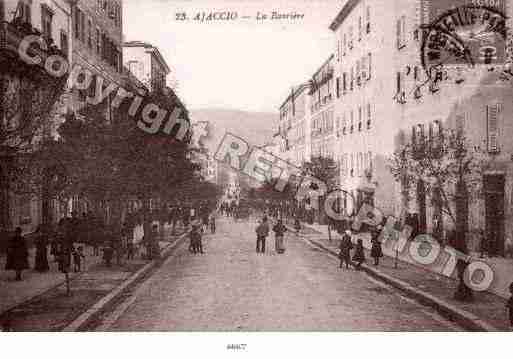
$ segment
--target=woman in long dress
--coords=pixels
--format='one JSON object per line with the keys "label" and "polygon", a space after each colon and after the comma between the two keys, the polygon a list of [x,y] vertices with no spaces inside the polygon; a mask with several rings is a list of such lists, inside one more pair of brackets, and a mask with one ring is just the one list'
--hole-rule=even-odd
{"label": "woman in long dress", "polygon": [[36,247],[35,270],[41,273],[49,271],[49,266],[47,253],[48,251],[48,247],[49,241],[47,228],[43,226],[39,226],[37,230],[37,237],[35,241]]}
{"label": "woman in long dress", "polygon": [[281,218],[273,228],[273,230],[275,233],[275,251],[280,254],[284,253],[285,252],[284,243],[284,234],[287,230],[287,229],[283,224]]}
{"label": "woman in long dress", "polygon": [[20,282],[22,279],[21,275],[23,270],[29,269],[28,254],[29,256],[27,245],[25,240],[22,235],[22,231],[20,227],[17,227],[15,231],[14,235],[9,241],[7,253],[7,259],[5,269],[15,271],[16,275],[15,280]]}

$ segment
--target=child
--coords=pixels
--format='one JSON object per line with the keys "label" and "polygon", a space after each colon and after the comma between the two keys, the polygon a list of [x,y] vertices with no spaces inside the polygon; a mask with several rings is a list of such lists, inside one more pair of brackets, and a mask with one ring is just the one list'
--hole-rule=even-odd
{"label": "child", "polygon": [[511,296],[506,305],[506,307],[509,312],[508,315],[509,313],[510,330],[512,330],[513,332],[513,281],[510,285],[509,289]]}
{"label": "child", "polygon": [[295,220],[294,227],[296,231],[296,235],[299,235],[301,228],[301,224],[299,218],[296,218]]}
{"label": "child", "polygon": [[359,270],[361,266],[362,263],[365,262],[365,255],[364,250],[363,243],[362,239],[358,239],[354,256],[353,257],[353,261],[356,262],[355,269]]}
{"label": "child", "polygon": [[339,248],[340,250],[339,254],[340,264],[339,268],[343,268],[343,264],[345,263],[346,269],[349,269],[349,265],[352,264],[351,261],[350,253],[352,248],[353,248],[353,244],[351,238],[351,231],[347,230],[342,238]]}
{"label": "child", "polygon": [[85,255],[83,254],[84,248],[79,246],[77,250],[74,249],[73,251],[73,255],[74,271],[75,273],[80,272],[81,272],[81,265],[82,259],[85,259]]}
{"label": "child", "polygon": [[378,226],[376,231],[373,233],[371,242],[372,244],[371,251],[371,255],[374,259],[374,265],[378,267],[380,259],[381,258],[383,257],[383,253],[381,243],[379,240],[379,236],[381,232],[382,228],[381,226]]}

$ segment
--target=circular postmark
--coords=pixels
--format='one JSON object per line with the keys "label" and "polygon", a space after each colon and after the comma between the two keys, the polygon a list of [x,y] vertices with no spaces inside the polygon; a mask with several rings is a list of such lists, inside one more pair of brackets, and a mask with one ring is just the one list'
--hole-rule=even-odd
{"label": "circular postmark", "polygon": [[471,5],[463,5],[446,11],[429,24],[422,26],[423,34],[421,49],[421,62],[429,79],[436,81],[440,79],[436,76],[442,66],[451,65],[459,66],[463,65],[474,66],[479,64],[488,65],[504,64],[506,59],[506,16],[502,11],[495,7]]}

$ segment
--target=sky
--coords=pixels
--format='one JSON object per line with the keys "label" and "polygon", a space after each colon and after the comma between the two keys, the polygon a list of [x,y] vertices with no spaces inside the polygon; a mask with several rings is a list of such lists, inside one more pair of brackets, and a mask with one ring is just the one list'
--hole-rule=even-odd
{"label": "sky", "polygon": [[[345,1],[324,0],[129,0],[124,0],[124,32],[126,41],[136,40],[149,42],[158,47],[174,73],[170,77],[178,80],[178,93],[190,110],[206,108],[222,108],[261,112],[276,112],[291,90],[292,86],[306,82],[335,49],[333,35],[329,26]],[[200,12],[228,11],[237,13],[239,20],[206,22],[195,21],[194,17]],[[304,19],[288,20],[269,20],[272,11],[280,13],[292,13],[304,14]],[[187,13],[188,21],[177,21],[176,13]],[[270,15],[268,19],[257,21],[257,12]]]}

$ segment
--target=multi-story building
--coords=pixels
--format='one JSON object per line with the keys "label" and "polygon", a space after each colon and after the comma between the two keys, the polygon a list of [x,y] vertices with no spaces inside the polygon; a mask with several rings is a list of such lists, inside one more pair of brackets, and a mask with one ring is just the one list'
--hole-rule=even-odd
{"label": "multi-story building", "polygon": [[336,137],[334,115],[334,91],[335,87],[334,70],[334,55],[331,55],[312,77],[312,81],[309,96],[310,94],[309,121],[309,127],[307,124],[307,129],[309,129],[310,143],[310,147],[307,151],[307,161],[312,157],[326,157],[335,159],[335,151]]}
{"label": "multi-story building", "polygon": [[332,54],[312,76],[310,80],[292,89],[291,93],[280,107],[280,119],[278,132],[275,137],[278,136],[284,140],[284,148],[279,151],[278,157],[298,167],[313,157],[329,157],[335,159],[337,136],[335,129],[334,112],[334,71],[333,64],[334,58]]}
{"label": "multi-story building", "polygon": [[280,107],[280,117],[279,132],[286,141],[286,150],[285,159],[290,161],[294,165],[299,167],[306,159],[307,135],[307,127],[309,116],[308,108],[309,98],[309,84],[303,85],[292,89],[291,93]]}
{"label": "multi-story building", "polygon": [[[401,186],[395,181],[386,165],[395,151],[408,142],[437,140],[445,127],[462,128],[476,149],[483,149],[487,158],[483,183],[484,198],[470,204],[469,229],[486,228],[488,240],[496,248],[503,248],[504,234],[513,232],[513,212],[509,203],[513,180],[511,165],[511,149],[505,139],[512,134],[508,118],[513,112],[507,96],[511,96],[511,85],[501,81],[498,69],[504,62],[505,41],[490,36],[477,40],[478,48],[475,67],[461,60],[446,63],[440,71],[430,71],[422,57],[436,59],[436,51],[424,54],[428,31],[422,31],[421,27],[455,6],[467,4],[480,5],[480,2],[464,1],[412,0],[348,0],[330,26],[335,36],[337,52],[335,66],[336,87],[335,116],[340,125],[339,155],[341,167],[341,183],[343,188],[352,193],[358,204],[364,201],[372,203],[386,214],[403,215],[408,212],[418,214],[420,231],[434,232],[435,219],[439,214],[431,204],[432,193],[427,193],[423,183],[415,183],[412,202],[403,197]],[[498,11],[507,15],[512,9],[504,2],[498,2]],[[486,55],[490,50],[492,54],[488,62]],[[479,245],[471,241],[474,248]]]}
{"label": "multi-story building", "polygon": [[[22,40],[29,35],[41,36],[46,45],[46,49],[41,49],[39,53],[43,60],[50,55],[57,55],[71,59],[72,2],[65,0],[0,0],[0,18],[1,24],[0,33],[0,63],[2,84],[9,83],[26,101],[17,108],[4,91],[3,84],[1,94],[2,100],[1,118],[2,126],[10,122],[9,116],[5,111],[16,113],[15,117],[23,112],[26,116],[33,117],[28,121],[37,122],[35,118],[42,115],[37,108],[37,100],[32,101],[31,97],[52,98],[51,92],[54,86],[48,80],[49,75],[42,66],[37,70],[35,66],[28,71],[27,64],[20,58],[18,49]],[[41,222],[42,215],[41,198],[37,193],[19,195],[10,190],[10,185],[3,180],[3,172],[9,170],[6,165],[9,161],[0,153],[0,231],[7,228],[21,227],[24,232],[32,232]],[[9,132],[2,129],[0,139],[1,152],[13,144],[4,135]],[[51,121],[45,118],[41,129],[43,135],[48,135],[53,127]],[[26,91],[31,88],[35,91],[30,94]],[[24,86],[22,91],[22,82],[31,86]]]}
{"label": "multi-story building", "polygon": [[148,43],[137,41],[132,41],[130,42],[125,42],[123,46],[124,64],[136,77],[152,91],[156,91],[163,90],[166,86],[166,78],[172,72],[158,48]]}

